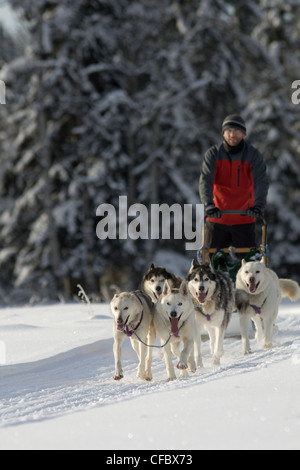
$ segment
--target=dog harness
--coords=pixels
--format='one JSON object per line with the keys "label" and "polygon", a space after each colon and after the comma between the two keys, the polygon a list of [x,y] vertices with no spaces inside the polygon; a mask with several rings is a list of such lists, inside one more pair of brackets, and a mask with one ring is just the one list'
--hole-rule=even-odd
{"label": "dog harness", "polygon": [[[143,315],[144,313],[142,308],[141,316],[140,319],[138,323],[133,330],[130,330],[126,324],[123,331],[128,337],[132,337],[132,336],[139,327],[141,324],[143,319]],[[143,305],[142,301],[139,296],[135,291],[134,294],[135,296],[141,304],[143,307]],[[141,294],[143,294],[142,291]]]}
{"label": "dog harness", "polygon": [[197,308],[202,315],[205,316],[207,321],[211,321],[211,315],[204,313],[200,304],[199,305],[198,303]]}
{"label": "dog harness", "polygon": [[256,314],[260,315],[261,313],[261,311],[263,307],[266,302],[267,298],[266,298],[263,303],[261,307],[255,306],[257,305],[250,304],[251,308],[252,307]]}
{"label": "dog harness", "polygon": [[197,308],[197,309],[202,315],[206,317],[207,321],[211,321],[211,315],[207,314],[206,315],[202,309],[201,305],[194,297],[192,300],[195,308]]}

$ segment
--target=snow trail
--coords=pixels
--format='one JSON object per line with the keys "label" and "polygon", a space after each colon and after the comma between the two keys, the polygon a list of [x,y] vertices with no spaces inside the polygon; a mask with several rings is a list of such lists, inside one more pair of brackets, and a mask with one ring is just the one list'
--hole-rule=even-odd
{"label": "snow trail", "polygon": [[255,370],[262,369],[295,356],[300,347],[295,350],[295,344],[291,338],[286,336],[286,332],[281,332],[279,336],[279,344],[271,350],[261,350],[259,345],[253,345],[254,353],[242,357],[241,350],[241,341],[237,338],[225,338],[225,353],[220,367],[215,367],[210,364],[210,355],[208,342],[203,342],[203,351],[205,363],[205,368],[199,370],[188,378],[167,383],[165,365],[161,351],[154,351],[153,370],[153,379],[151,383],[141,381],[136,378],[137,360],[135,353],[131,348],[129,340],[124,343],[123,359],[124,379],[117,383],[112,379],[114,367],[114,363],[112,351],[113,339],[105,339],[73,349],[46,359],[25,364],[10,365],[0,368],[1,392],[0,411],[2,425],[9,426],[21,423],[53,418],[76,411],[83,410],[130,400],[140,396],[172,390],[189,388],[195,386],[204,386],[209,382],[220,381],[226,377],[235,377],[242,374],[248,374]]}
{"label": "snow trail", "polygon": [[[136,378],[138,361],[128,338],[124,341],[123,352],[124,378],[118,382],[113,380],[114,369],[112,323],[107,304],[98,306],[95,318],[90,320],[81,308],[72,306],[11,310],[3,310],[0,319],[0,341],[6,342],[7,364],[0,367],[0,440],[2,448],[112,448],[117,449],[158,448],[162,449],[183,448],[220,448],[227,445],[231,448],[297,447],[300,440],[300,406],[298,398],[300,391],[300,306],[283,304],[277,324],[279,329],[274,338],[274,349],[266,350],[251,339],[252,354],[243,357],[240,337],[230,335],[224,341],[224,355],[219,366],[212,366],[207,336],[203,338],[203,352],[204,368],[184,379],[168,382],[162,350],[153,350],[153,382],[144,382]],[[176,432],[179,420],[186,426],[184,437]],[[264,425],[259,424],[260,440],[256,430],[258,414]],[[201,443],[196,439],[202,422]],[[86,435],[82,426],[87,426]]]}

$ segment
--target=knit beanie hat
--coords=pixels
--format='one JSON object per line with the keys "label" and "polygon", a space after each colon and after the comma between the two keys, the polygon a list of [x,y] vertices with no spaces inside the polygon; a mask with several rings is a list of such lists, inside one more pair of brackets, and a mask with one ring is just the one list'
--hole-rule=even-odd
{"label": "knit beanie hat", "polygon": [[226,117],[223,122],[222,127],[222,134],[224,134],[224,131],[229,128],[234,128],[239,130],[246,134],[246,126],[244,121],[242,117],[236,114],[231,114]]}

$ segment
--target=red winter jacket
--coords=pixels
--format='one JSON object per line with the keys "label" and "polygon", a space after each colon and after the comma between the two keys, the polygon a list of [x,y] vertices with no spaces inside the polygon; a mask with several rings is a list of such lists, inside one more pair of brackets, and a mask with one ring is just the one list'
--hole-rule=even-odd
{"label": "red winter jacket", "polygon": [[[262,212],[265,208],[267,194],[269,185],[266,173],[266,166],[260,153],[251,145],[243,141],[241,148],[237,153],[230,153],[225,148],[224,144],[217,145],[210,148],[205,155],[200,178],[199,190],[201,200],[207,210],[215,206],[221,210],[246,210],[254,206],[258,207]],[[256,220],[247,216],[233,215],[224,215],[220,218],[214,219],[210,218],[206,219],[218,223],[228,225],[246,224],[255,222]]]}

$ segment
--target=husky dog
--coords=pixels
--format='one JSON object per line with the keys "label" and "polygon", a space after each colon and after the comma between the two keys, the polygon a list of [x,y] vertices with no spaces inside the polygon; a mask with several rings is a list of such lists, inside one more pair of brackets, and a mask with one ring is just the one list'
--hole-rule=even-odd
{"label": "husky dog", "polygon": [[156,303],[160,295],[161,295],[165,280],[168,280],[171,285],[176,288],[179,288],[182,281],[176,276],[172,273],[166,270],[164,267],[158,266],[155,267],[152,263],[147,273],[144,275],[141,288],[149,295],[154,303]]}
{"label": "husky dog", "polygon": [[[175,369],[173,365],[171,351],[178,359],[177,368],[181,370],[180,377],[188,377],[187,368],[192,372],[196,372],[196,366],[194,358],[194,347],[195,323],[194,307],[193,302],[189,294],[187,283],[183,281],[179,288],[173,288],[167,279],[164,284],[163,291],[156,304],[156,312],[154,318],[154,323],[161,340],[161,345],[166,344],[163,349],[168,377],[169,381],[176,379]],[[180,344],[183,343],[183,348],[180,352]]]}
{"label": "husky dog", "polygon": [[115,361],[115,371],[114,380],[119,380],[123,378],[123,373],[121,361],[121,355],[122,345],[126,337],[130,337],[132,346],[139,358],[139,363],[137,377],[143,380],[152,380],[151,366],[152,362],[152,348],[149,348],[147,357],[146,358],[147,346],[140,341],[135,334],[137,334],[142,341],[147,344],[154,344],[156,335],[153,324],[153,316],[154,314],[152,300],[142,291],[135,291],[133,292],[124,292],[119,294],[115,294],[110,304],[111,310],[114,320],[113,330],[114,336],[114,344],[113,349]]}
{"label": "husky dog", "polygon": [[[250,262],[246,263],[244,259],[242,265],[237,275],[236,286],[247,293],[249,300],[249,304],[245,312],[240,315],[240,319],[243,350],[243,354],[251,353],[249,338],[248,324],[250,316],[256,327],[256,338],[258,342],[264,341],[264,348],[272,348],[272,340],[273,326],[278,314],[279,306],[282,296],[287,296],[294,301],[300,298],[300,287],[296,282],[288,279],[279,279],[275,272],[265,266],[263,261],[259,262]],[[263,320],[264,325],[263,329],[261,320]]]}
{"label": "husky dog", "polygon": [[198,334],[196,345],[197,365],[202,367],[201,348],[201,328],[205,327],[209,334],[212,357],[213,364],[220,364],[220,358],[224,355],[223,346],[223,342],[226,329],[230,320],[235,302],[235,291],[234,286],[228,274],[220,271],[214,271],[210,264],[199,265],[194,259],[187,277],[189,290],[194,300],[196,322]]}

